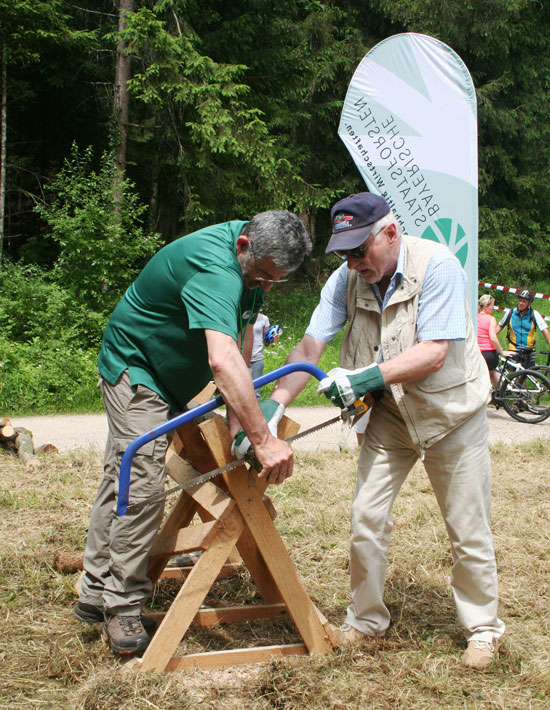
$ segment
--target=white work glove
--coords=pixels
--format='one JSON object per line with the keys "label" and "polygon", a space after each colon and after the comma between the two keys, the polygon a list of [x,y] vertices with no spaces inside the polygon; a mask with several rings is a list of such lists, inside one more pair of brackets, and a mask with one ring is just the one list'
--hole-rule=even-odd
{"label": "white work glove", "polygon": [[[285,412],[285,406],[271,399],[266,399],[261,402],[260,407],[266,420],[269,430],[274,437],[277,437],[277,433],[278,425]],[[231,449],[232,454],[237,458],[242,459],[248,453],[251,448],[251,443],[242,428],[236,435],[233,441]]]}
{"label": "white work glove", "polygon": [[325,395],[334,404],[342,409],[350,406],[368,392],[385,389],[385,382],[379,367],[375,362],[366,367],[354,370],[349,370],[342,368],[335,368],[329,371],[328,375],[319,382],[317,393]]}

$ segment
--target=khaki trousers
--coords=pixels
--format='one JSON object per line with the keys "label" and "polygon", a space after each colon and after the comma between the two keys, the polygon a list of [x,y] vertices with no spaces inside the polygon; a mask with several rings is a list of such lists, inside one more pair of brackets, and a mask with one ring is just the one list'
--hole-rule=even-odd
{"label": "khaki trousers", "polygon": [[[491,466],[487,440],[488,424],[484,406],[465,422],[426,450],[424,464],[443,516],[451,544],[453,561],[451,577],[451,585],[459,620],[463,626],[468,641],[474,639],[490,641],[504,634],[505,625],[497,616],[498,596],[497,573],[490,528]],[[358,463],[358,478],[352,508],[352,531],[350,557],[352,602],[348,608],[346,622],[368,635],[383,636],[390,624],[390,614],[383,601],[388,551],[393,524],[391,510],[403,482],[419,456],[419,448],[412,443],[406,426],[391,397],[385,396],[383,400],[375,405],[364,439]]]}
{"label": "khaki trousers", "polygon": [[[127,447],[136,437],[165,422],[170,416],[170,406],[154,392],[140,385],[132,387],[126,370],[114,387],[100,380],[109,428],[104,461],[104,473],[92,511],[84,559],[84,574],[79,601],[103,607],[109,614],[138,615],[143,603],[151,593],[152,585],[146,573],[150,548],[162,519],[164,504],[160,503],[146,507],[137,513],[117,516],[116,511],[120,466],[123,454]],[[150,442],[137,451],[132,461],[129,502],[135,503],[164,490],[166,448],[169,443],[169,436],[165,435]]]}

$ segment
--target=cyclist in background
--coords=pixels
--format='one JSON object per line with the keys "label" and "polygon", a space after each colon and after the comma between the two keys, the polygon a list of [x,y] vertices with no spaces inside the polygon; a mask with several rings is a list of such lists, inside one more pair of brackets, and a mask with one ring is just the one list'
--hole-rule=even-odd
{"label": "cyclist in background", "polygon": [[532,367],[536,364],[535,337],[537,327],[541,332],[550,346],[550,332],[544,319],[538,311],[532,308],[533,294],[527,289],[523,289],[518,295],[518,303],[516,308],[506,310],[496,329],[497,334],[502,331],[504,327],[508,326],[507,337],[510,346],[510,350],[514,351],[523,348],[534,348],[525,352],[519,353],[513,358],[528,368]]}

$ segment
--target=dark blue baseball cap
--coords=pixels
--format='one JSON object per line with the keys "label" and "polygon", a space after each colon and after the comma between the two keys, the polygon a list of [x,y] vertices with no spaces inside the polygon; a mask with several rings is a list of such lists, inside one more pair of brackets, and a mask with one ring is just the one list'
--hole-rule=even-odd
{"label": "dark blue baseball cap", "polygon": [[332,235],[325,251],[326,254],[336,250],[353,249],[363,243],[371,233],[374,223],[390,212],[390,207],[384,198],[369,192],[363,192],[348,196],[335,203],[331,211]]}

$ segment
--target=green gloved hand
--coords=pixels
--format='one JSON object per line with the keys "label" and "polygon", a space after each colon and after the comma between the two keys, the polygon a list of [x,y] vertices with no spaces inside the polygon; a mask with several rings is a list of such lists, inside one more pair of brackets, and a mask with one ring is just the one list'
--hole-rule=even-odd
{"label": "green gloved hand", "polygon": [[329,372],[327,377],[321,380],[318,387],[317,394],[323,394],[337,406],[343,409],[351,405],[358,399],[369,392],[385,389],[385,382],[378,365],[373,363],[367,367],[354,370],[347,370],[343,368],[335,368]]}
{"label": "green gloved hand", "polygon": [[[273,436],[277,438],[277,430],[279,422],[284,414],[286,406],[271,399],[266,399],[261,402],[260,407],[265,418],[269,429]],[[242,428],[236,435],[233,441],[231,451],[234,456],[240,459],[244,457],[251,448],[251,443]]]}

